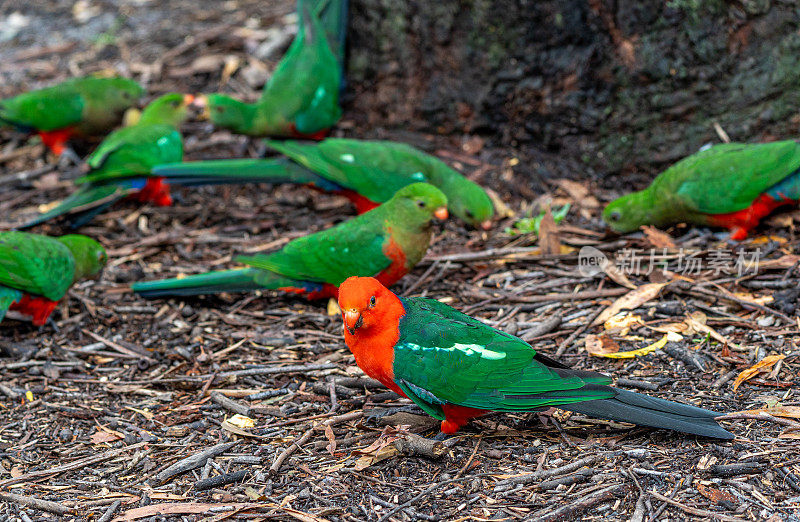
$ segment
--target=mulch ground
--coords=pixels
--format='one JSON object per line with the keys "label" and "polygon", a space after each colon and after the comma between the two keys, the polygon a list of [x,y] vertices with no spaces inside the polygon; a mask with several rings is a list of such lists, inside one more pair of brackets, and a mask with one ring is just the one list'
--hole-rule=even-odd
{"label": "mulch ground", "polygon": [[[600,208],[620,190],[584,179],[558,181],[569,160],[544,155],[534,160],[491,145],[491,137],[439,136],[365,126],[366,115],[348,113],[336,135],[404,140],[434,153],[497,192],[509,212],[490,233],[468,230],[453,219],[439,228],[427,258],[394,289],[402,295],[429,295],[529,341],[534,348],[573,366],[613,375],[622,387],[731,414],[722,423],[737,439],[722,442],[553,411],[485,416],[444,442],[431,442],[437,425],[408,402],[362,375],[342,341],[341,319],[325,306],[270,292],[175,300],[144,301],[128,291],[129,282],[229,267],[235,254],[269,251],[292,239],[347,219],[353,210],[345,200],[296,187],[238,186],[179,191],[176,206],[164,209],[124,202],[79,231],[99,239],[109,249],[110,263],[100,279],[75,285],[51,325],[39,329],[21,321],[4,320],[0,338],[0,521],[11,520],[414,520],[797,520],[800,506],[800,401],[797,396],[800,274],[795,214],[782,214],[736,245],[718,231],[681,227],[617,237],[606,234],[599,220]],[[30,14],[31,24],[11,43],[0,44],[2,95],[79,72],[116,68],[148,81],[151,92],[225,89],[245,97],[256,95],[241,73],[254,63],[246,52],[275,36],[266,29],[293,9],[287,2],[209,2],[205,11],[177,2],[168,10],[144,4],[124,4],[124,23],[101,7],[79,34],[62,20],[54,24],[52,44],[34,44],[42,20],[79,17],[70,6],[56,2]],[[6,229],[41,205],[70,193],[69,173],[58,173],[38,142],[3,131],[0,149],[0,228]],[[193,122],[185,126],[187,159],[253,156],[263,153],[259,142],[213,130],[206,122]],[[541,236],[508,234],[504,229],[549,201],[555,208],[570,202],[572,209],[556,231],[546,226]],[[596,274],[579,270],[579,249],[592,246],[619,263]],[[234,77],[223,83],[220,71],[237,58]],[[543,186],[528,174],[543,171],[554,173]],[[261,23],[249,24],[235,18],[242,10]],[[758,248],[759,270],[745,264]],[[642,354],[616,359],[614,354],[641,349]],[[45,225],[37,232],[60,233],[58,225]],[[181,31],[169,30],[171,20],[182,20]],[[230,23],[244,24],[248,31],[231,31]],[[145,28],[163,28],[155,39]]]}

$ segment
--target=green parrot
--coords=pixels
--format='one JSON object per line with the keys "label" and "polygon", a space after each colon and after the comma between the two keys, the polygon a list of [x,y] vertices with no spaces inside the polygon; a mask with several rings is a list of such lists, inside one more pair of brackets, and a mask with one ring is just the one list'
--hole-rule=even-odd
{"label": "green parrot", "polygon": [[34,325],[41,326],[45,324],[57,304],[65,295],[69,287],[78,280],[99,273],[107,262],[107,255],[102,246],[91,238],[81,235],[66,235],[55,238],[31,233],[9,231],[0,233],[0,322],[10,309],[31,317]]}
{"label": "green parrot", "polygon": [[120,121],[124,112],[135,105],[144,94],[144,89],[134,81],[120,77],[106,78],[88,76],[68,80],[53,86],[21,94],[15,97],[0,101],[0,124],[10,125],[21,131],[39,133],[44,144],[56,154],[61,155],[66,149],[65,144],[72,136],[89,136],[105,134],[114,128]]}
{"label": "green parrot", "polygon": [[421,260],[428,248],[432,233],[432,218],[443,219],[447,217],[446,196],[434,186],[424,183],[416,183],[402,188],[386,203],[362,215],[328,229],[291,241],[281,249],[270,254],[250,256],[239,256],[234,259],[248,268],[217,271],[180,278],[132,284],[133,291],[145,297],[178,296],[263,289],[278,290],[316,299],[336,296],[338,285],[350,275],[357,274],[374,276],[388,286],[393,284],[407,273]]}
{"label": "green parrot", "polygon": [[298,0],[297,5],[297,13],[302,11],[304,2],[309,2],[310,7],[314,13],[318,16],[328,38],[329,46],[340,65],[340,69],[344,70],[346,47],[346,38],[348,22],[348,0]]}
{"label": "green parrot", "polygon": [[175,183],[210,181],[234,183],[255,181],[272,183],[287,182],[307,184],[321,190],[333,192],[345,196],[354,203],[358,212],[364,212],[390,199],[399,188],[414,182],[428,182],[438,187],[448,197],[448,207],[452,214],[476,227],[490,228],[494,211],[492,202],[483,189],[437,158],[406,144],[388,141],[371,141],[351,139],[328,138],[320,142],[279,141],[267,140],[268,146],[286,155],[290,159],[240,159],[190,162],[156,166],[152,173]]}
{"label": "green parrot", "polygon": [[434,299],[420,298],[399,298],[376,279],[369,277],[350,277],[340,285],[338,301],[343,316],[345,341],[362,370],[395,392],[410,399],[427,413],[441,421],[441,433],[453,434],[471,418],[491,411],[510,412],[534,411],[554,406],[585,415],[723,439],[732,439],[733,435],[719,426],[715,420],[719,413],[611,387],[612,379],[600,373],[571,369],[537,352],[523,340],[493,328]]}
{"label": "green parrot", "polygon": [[800,199],[800,145],[792,140],[755,144],[732,143],[716,145],[685,158],[658,175],[649,187],[641,191],[625,195],[613,201],[604,209],[603,220],[614,230],[621,233],[631,232],[644,225],[665,226],[682,222],[728,228],[732,239],[743,240],[759,220],[780,206],[793,203]]}
{"label": "green parrot", "polygon": [[121,198],[136,193],[140,202],[150,201],[159,206],[169,206],[172,202],[168,186],[161,178],[150,175],[151,168],[160,163],[182,161],[183,147],[179,126],[188,116],[188,107],[194,100],[194,96],[175,93],[169,93],[156,99],[144,109],[138,122],[131,126],[119,129],[111,133],[85,161],[91,169],[86,175],[76,180],[79,189],[56,206],[24,224],[19,228],[27,228],[65,214],[73,214],[73,226],[81,225]]}
{"label": "green parrot", "polygon": [[228,129],[235,133],[257,136],[322,138],[341,117],[339,102],[341,75],[339,64],[331,49],[319,19],[310,7],[300,0],[299,4],[300,28],[295,39],[273,73],[262,93],[260,100],[251,105],[222,94],[211,94],[206,97],[207,115],[215,126]]}

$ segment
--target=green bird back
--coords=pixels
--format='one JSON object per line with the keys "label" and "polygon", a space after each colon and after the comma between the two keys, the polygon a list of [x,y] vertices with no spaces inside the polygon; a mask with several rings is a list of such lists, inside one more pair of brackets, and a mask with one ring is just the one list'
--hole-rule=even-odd
{"label": "green bird back", "polygon": [[0,101],[0,121],[13,125],[24,130],[51,131],[68,127],[75,127],[78,133],[88,135],[105,133],[119,122],[125,110],[135,105],[144,92],[143,88],[134,81],[123,78],[107,78],[86,77],[68,80],[54,86],[25,93],[12,98]]}
{"label": "green bird back", "polygon": [[268,140],[267,145],[313,171],[375,202],[387,201],[402,186],[417,182],[427,182],[439,188],[447,197],[449,210],[457,217],[476,227],[489,222],[494,214],[493,204],[482,188],[437,158],[403,143],[388,141],[376,141],[330,138],[317,143]]}
{"label": "green bird back", "polygon": [[178,128],[188,113],[187,107],[192,99],[176,92],[159,97],[145,108],[138,123],[112,132],[86,160],[91,169],[90,173],[76,181],[78,183],[106,181],[111,179],[150,174],[151,168],[158,164],[182,161],[183,154],[182,138]]}
{"label": "green bird back", "polygon": [[705,224],[709,215],[724,214],[741,210],[750,206],[757,197],[800,168],[800,146],[793,140],[759,144],[732,143],[716,145],[681,160],[657,176],[650,186],[642,191],[622,196],[608,205],[603,214],[604,220],[617,232],[630,232],[646,224],[661,226],[683,221]]}
{"label": "green bird back", "polygon": [[96,273],[105,263],[107,258],[104,250],[97,242],[85,236],[73,235],[54,238],[43,235],[12,231],[0,233],[0,285],[19,290],[26,293],[43,296],[53,301],[60,300],[74,280]]}
{"label": "green bird back", "polygon": [[395,346],[393,368],[395,381],[408,396],[435,418],[443,420],[444,416],[441,406],[446,403],[493,411],[525,411],[540,407],[555,406],[582,401],[614,397],[614,391],[593,385],[606,385],[612,383],[609,377],[589,372],[572,371],[567,373],[537,360],[537,352],[521,339],[490,327],[436,300],[421,298],[405,298],[401,300],[406,311],[400,322],[400,337]]}
{"label": "green bird back", "polygon": [[355,275],[373,276],[388,268],[393,261],[385,252],[394,250],[388,244],[393,240],[402,253],[407,268],[412,267],[422,259],[430,243],[432,214],[447,203],[446,196],[429,184],[417,183],[403,188],[388,202],[358,217],[329,229],[294,240],[278,251],[270,254],[253,256],[238,256],[235,260],[253,267],[273,272],[300,281],[325,282],[337,286],[348,277]]}

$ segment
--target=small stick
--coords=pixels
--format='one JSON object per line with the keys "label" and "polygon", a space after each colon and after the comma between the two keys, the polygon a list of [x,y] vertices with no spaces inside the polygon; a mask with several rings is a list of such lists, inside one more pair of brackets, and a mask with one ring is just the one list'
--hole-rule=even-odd
{"label": "small stick", "polygon": [[100,519],[98,519],[98,522],[109,522],[118,509],[120,508],[121,504],[121,500],[117,500],[112,503],[104,513]]}
{"label": "small stick", "polygon": [[625,484],[616,484],[595,492],[587,496],[584,496],[577,501],[561,507],[557,509],[544,514],[527,519],[530,522],[552,522],[558,520],[565,520],[574,519],[576,514],[585,511],[593,506],[623,495],[627,488]]}
{"label": "small stick", "polygon": [[227,451],[239,442],[233,441],[225,443],[218,444],[198,453],[194,454],[182,459],[160,472],[154,477],[153,482],[160,484],[179,474],[201,467],[205,464],[207,460],[223,453]]}
{"label": "small stick", "polygon": [[40,510],[62,515],[72,514],[73,510],[61,504],[54,502],[40,499],[33,497],[10,493],[4,493],[0,492],[0,499],[13,503],[28,506]]}
{"label": "small stick", "polygon": [[210,395],[211,400],[225,409],[244,416],[249,417],[251,410],[248,406],[240,403],[225,396],[217,391],[213,391]]}
{"label": "small stick", "polygon": [[718,513],[688,506],[654,491],[648,491],[648,494],[666,503],[674,506],[688,513],[699,516],[723,522],[743,522],[745,519],[731,517]]}
{"label": "small stick", "polygon": [[[600,315],[605,308],[606,307],[600,306],[596,312],[592,314],[590,318],[581,326],[570,334],[559,346],[556,352],[556,357],[562,356],[569,346],[573,343],[576,338],[589,328]],[[627,291],[627,289],[619,289],[622,290]]]}

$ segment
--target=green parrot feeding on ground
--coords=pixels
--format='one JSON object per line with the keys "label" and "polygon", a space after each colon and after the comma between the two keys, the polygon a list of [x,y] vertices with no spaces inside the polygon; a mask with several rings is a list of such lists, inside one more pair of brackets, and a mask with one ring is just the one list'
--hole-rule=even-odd
{"label": "green parrot feeding on ground", "polygon": [[731,239],[742,241],[761,219],[777,208],[800,200],[800,145],[792,140],[755,144],[728,143],[714,146],[683,159],[663,172],[644,190],[623,196],[610,203],[603,212],[603,220],[614,230],[621,233],[634,231],[644,225],[665,226],[682,222],[728,228],[731,232]]}
{"label": "green parrot feeding on ground", "polygon": [[405,275],[421,260],[428,248],[432,234],[432,218],[447,219],[446,196],[434,186],[424,183],[416,183],[402,188],[386,203],[362,215],[328,229],[291,241],[281,249],[270,254],[250,256],[239,256],[234,259],[248,267],[164,280],[136,283],[132,285],[133,291],[145,297],[176,296],[269,289],[293,293],[312,299],[335,297],[340,283],[353,274],[374,276],[384,284],[391,285]]}
{"label": "green parrot feeding on ground", "polygon": [[434,299],[420,298],[399,298],[377,280],[369,277],[350,277],[340,285],[338,300],[344,323],[344,338],[358,365],[365,373],[399,394],[408,398],[427,413],[441,421],[441,433],[452,434],[472,418],[491,411],[508,412],[535,411],[553,406],[590,416],[723,439],[732,439],[733,435],[718,425],[715,419],[719,414],[693,406],[669,401],[611,387],[612,379],[600,373],[571,369],[538,353],[521,339],[488,326]]}
{"label": "green parrot feeding on ground", "polygon": [[53,86],[25,93],[0,101],[0,124],[10,125],[23,132],[38,133],[43,143],[57,155],[64,153],[66,149],[65,143],[74,136],[104,135],[118,125],[125,111],[134,106],[144,94],[144,89],[134,81],[120,77],[106,78],[88,76],[68,80]]}
{"label": "green parrot feeding on ground", "polygon": [[41,326],[45,324],[57,304],[65,295],[69,287],[78,280],[96,274],[102,270],[107,260],[106,252],[101,245],[92,239],[82,235],[69,235],[54,237],[14,231],[0,232],[0,322],[10,309],[31,318],[34,325]]}
{"label": "green parrot feeding on ground", "polygon": [[187,117],[188,107],[194,100],[194,96],[175,93],[170,93],[157,98],[144,109],[138,122],[131,126],[122,128],[111,133],[86,160],[91,171],[74,182],[79,185],[78,190],[54,207],[24,224],[21,228],[27,228],[62,215],[71,214],[74,227],[84,223],[118,200],[135,193],[141,202],[149,201],[159,206],[166,206],[172,203],[168,185],[161,178],[150,175],[151,168],[159,163],[180,161],[183,156],[182,138],[178,128]]}
{"label": "green parrot feeding on ground", "polygon": [[[215,126],[228,129],[235,133],[257,136],[322,138],[341,117],[339,102],[341,75],[339,63],[329,45],[327,36],[317,15],[311,7],[302,0],[298,3],[299,28],[297,36],[280,62],[266,85],[258,102],[246,103],[222,94],[212,94],[205,97],[208,117]],[[330,0],[334,3],[342,0]]]}
{"label": "green parrot feeding on ground", "polygon": [[178,182],[198,181],[211,179],[232,183],[257,181],[271,183],[300,183],[345,196],[354,203],[358,212],[365,212],[390,199],[399,188],[415,182],[427,182],[436,186],[447,196],[450,213],[476,227],[490,228],[494,211],[492,202],[483,189],[437,158],[406,144],[388,141],[372,141],[352,139],[329,138],[317,143],[309,142],[268,140],[267,145],[289,157],[281,159],[244,159],[204,161],[159,165],[153,169],[153,174]]}

